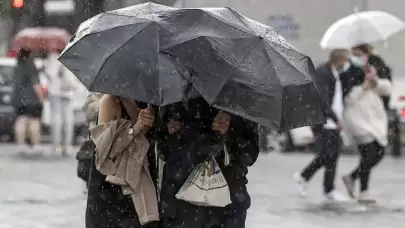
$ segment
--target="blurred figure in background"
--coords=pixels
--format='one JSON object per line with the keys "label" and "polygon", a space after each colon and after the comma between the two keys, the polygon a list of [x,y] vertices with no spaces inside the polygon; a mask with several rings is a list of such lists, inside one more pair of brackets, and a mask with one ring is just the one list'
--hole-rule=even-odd
{"label": "blurred figure in background", "polygon": [[[368,187],[371,170],[376,165],[382,160],[385,152],[385,148],[388,144],[388,119],[386,110],[387,106],[385,98],[389,97],[392,86],[389,75],[386,68],[381,60],[372,60],[376,57],[371,57],[369,49],[365,49],[365,47],[362,46],[353,48],[353,55],[352,62],[363,69],[365,76],[361,84],[354,86],[345,99],[344,121],[345,125],[344,133],[346,140],[354,140],[358,146],[361,158],[359,166],[349,174],[343,177],[344,182],[349,195],[354,198],[355,180],[360,179],[360,193],[358,199],[360,202],[371,203],[376,202],[370,195],[368,191]],[[371,65],[370,61],[378,62]]]}
{"label": "blurred figure in background", "polygon": [[36,146],[40,143],[41,135],[41,119],[43,106],[44,96],[40,83],[39,74],[31,57],[31,51],[23,49],[18,54],[18,60],[13,79],[14,80],[13,85],[13,103],[16,112],[17,118],[14,129],[16,142],[19,146],[25,147],[26,137],[28,132],[28,138],[32,147],[33,148],[24,148],[22,152],[33,150],[36,150]]}
{"label": "blurred figure in background", "polygon": [[78,84],[76,77],[58,61],[58,59],[60,52],[54,52],[49,54],[45,64],[45,71],[49,81],[48,94],[49,92],[49,99],[51,106],[51,121],[52,145],[53,151],[61,152],[63,156],[67,156],[72,143],[74,132],[74,111],[72,105],[73,94],[76,88],[77,82]]}
{"label": "blurred figure in background", "polygon": [[[77,170],[77,174],[79,178],[85,181],[86,189],[85,193],[87,193],[87,189],[90,173],[91,167],[91,163],[93,158],[95,147],[94,141],[89,138],[83,142],[78,151],[76,155],[76,158],[78,162]],[[85,103],[82,108],[86,116],[87,125],[89,129],[94,127],[97,125],[98,119],[99,107],[100,101],[103,96],[104,95],[100,93],[90,92],[86,98]]]}
{"label": "blurred figure in background", "polygon": [[259,136],[260,136],[259,140],[260,152],[263,153],[267,153],[274,148],[271,148],[270,142],[269,138],[272,132],[271,129],[268,128],[264,126],[259,126]]}
{"label": "blurred figure in background", "polygon": [[99,106],[100,101],[103,96],[103,94],[102,93],[90,92],[86,98],[85,103],[83,107],[83,109],[85,113],[88,126],[91,128],[97,125],[97,121]]}
{"label": "blurred figure in background", "polygon": [[[376,69],[377,75],[380,79],[387,79],[392,83],[391,69],[386,64],[381,57],[375,54],[372,46],[367,44],[363,44],[355,47],[352,50],[352,62],[360,67],[364,67],[366,65],[372,66]],[[395,109],[392,109],[389,107],[391,92],[380,96],[383,102],[389,118],[390,119],[388,128],[391,132],[393,137],[389,138],[391,146],[392,155],[397,156],[401,156],[401,148],[402,144],[401,140],[400,117]]]}
{"label": "blurred figure in background", "polygon": [[326,124],[314,127],[314,132],[316,136],[315,148],[317,153],[316,157],[309,163],[302,172],[296,173],[294,177],[300,194],[303,196],[307,195],[308,183],[317,171],[323,167],[325,168],[324,179],[323,183],[324,187],[323,191],[327,200],[338,201],[347,199],[337,192],[334,185],[336,173],[336,169],[340,150],[340,132],[342,128],[343,103],[344,93],[341,79],[341,75],[349,70],[351,66],[349,60],[349,54],[348,50],[333,50],[330,54],[330,60],[326,63],[320,66],[317,70],[317,76],[316,80],[319,86],[320,95],[325,99],[324,113],[327,118]]}

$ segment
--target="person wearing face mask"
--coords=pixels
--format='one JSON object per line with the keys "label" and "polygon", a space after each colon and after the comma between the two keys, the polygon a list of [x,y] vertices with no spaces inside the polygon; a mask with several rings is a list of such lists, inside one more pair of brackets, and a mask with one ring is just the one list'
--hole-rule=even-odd
{"label": "person wearing face mask", "polygon": [[[368,65],[372,66],[376,69],[378,77],[382,79],[387,79],[390,81],[392,81],[391,71],[390,67],[386,65],[386,64],[381,57],[374,54],[371,46],[367,44],[363,44],[352,48],[352,53],[351,62],[357,66],[363,68],[367,66]],[[390,95],[382,95],[381,97],[383,101],[385,109],[387,110],[389,109]]]}
{"label": "person wearing face mask", "polygon": [[344,98],[345,109],[343,114],[343,118],[345,123],[344,134],[348,144],[357,143],[361,158],[359,166],[349,174],[343,177],[343,181],[347,190],[349,195],[354,198],[355,180],[360,179],[360,193],[357,199],[361,202],[370,203],[376,202],[370,195],[368,191],[369,187],[369,180],[372,168],[376,166],[382,159],[388,142],[388,119],[386,110],[387,106],[384,98],[388,98],[392,87],[389,70],[384,64],[371,55],[369,49],[366,50],[364,46],[359,46],[352,49],[353,56],[351,59],[354,64],[361,66],[364,72],[364,76],[359,84],[351,83],[351,89]]}
{"label": "person wearing face mask", "polygon": [[[318,68],[316,80],[321,97],[325,99],[324,114],[327,119],[326,124],[313,127],[313,129],[317,139],[315,144],[317,152],[316,157],[306,166],[302,172],[296,173],[294,177],[300,194],[305,197],[307,194],[307,186],[309,181],[320,168],[325,167],[323,187],[324,194],[327,200],[339,201],[347,199],[337,192],[334,185],[337,163],[339,154],[340,132],[342,129],[343,99],[344,94],[340,75],[344,74],[352,68],[349,59],[349,54],[348,50],[333,50],[330,54],[330,60]],[[348,85],[346,79],[344,85]]]}

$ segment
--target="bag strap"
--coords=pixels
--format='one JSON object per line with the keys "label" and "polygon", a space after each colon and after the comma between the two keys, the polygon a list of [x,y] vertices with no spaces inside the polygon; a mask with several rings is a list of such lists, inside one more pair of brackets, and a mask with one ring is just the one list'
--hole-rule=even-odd
{"label": "bag strap", "polygon": [[225,144],[224,142],[224,164],[225,166],[229,166],[230,164],[230,158],[228,150],[226,145]]}

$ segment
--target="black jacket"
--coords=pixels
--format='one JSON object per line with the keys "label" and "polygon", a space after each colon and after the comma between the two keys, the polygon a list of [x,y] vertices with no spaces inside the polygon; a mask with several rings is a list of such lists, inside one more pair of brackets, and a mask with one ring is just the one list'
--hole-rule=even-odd
{"label": "black jacket", "polygon": [[330,118],[331,119],[336,123],[338,122],[338,118],[336,114],[332,109],[331,107],[335,91],[335,87],[336,79],[334,75],[333,74],[331,67],[329,63],[325,63],[316,69],[316,81],[321,96],[324,100],[324,114],[326,118]]}
{"label": "black jacket", "polygon": [[40,84],[38,71],[35,66],[33,61],[30,57],[29,59],[22,59],[18,60],[17,66],[14,72],[12,86],[13,84],[13,105],[17,107],[33,105],[39,105],[41,104],[37,95],[35,91],[34,85]]}
{"label": "black jacket", "polygon": [[[324,108],[323,112],[326,118],[331,118],[336,124],[338,120],[336,113],[332,109],[332,103],[335,91],[335,87],[336,79],[332,72],[331,67],[329,63],[325,63],[316,69],[316,76],[315,78],[317,83],[321,98],[323,98]],[[343,99],[347,96],[353,87],[360,84],[364,82],[364,73],[362,69],[355,66],[352,63],[350,67],[346,72],[341,73],[339,76],[341,82],[342,88]],[[318,129],[323,125],[318,125],[314,127]]]}
{"label": "black jacket", "polygon": [[[201,97],[190,101],[186,104],[178,103],[167,107],[163,125],[158,143],[160,152],[166,161],[161,192],[161,215],[163,227],[185,227],[206,228],[224,224],[231,227],[236,223],[243,227],[247,208],[250,206],[250,198],[246,190],[248,166],[253,165],[259,155],[257,125],[236,116],[231,116],[231,128],[227,136],[223,137],[211,131],[212,122],[219,110],[209,106]],[[225,208],[219,208],[199,207],[176,199],[175,196],[196,165],[210,158],[211,156],[215,157],[226,179],[230,189],[232,204]],[[176,135],[169,135],[166,130],[162,130],[171,117],[184,123],[184,130]],[[225,167],[223,147],[224,142],[230,154],[230,166]],[[235,214],[231,215],[233,210]]]}

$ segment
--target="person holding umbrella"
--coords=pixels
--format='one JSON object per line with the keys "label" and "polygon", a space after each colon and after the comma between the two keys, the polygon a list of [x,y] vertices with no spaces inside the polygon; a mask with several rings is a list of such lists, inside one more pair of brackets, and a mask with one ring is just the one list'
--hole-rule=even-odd
{"label": "person holding umbrella", "polygon": [[316,172],[323,166],[325,169],[323,187],[323,191],[327,200],[338,201],[346,199],[335,190],[334,184],[338,159],[340,151],[340,132],[343,127],[342,121],[343,109],[343,91],[341,75],[350,69],[349,54],[348,50],[342,49],[337,49],[330,52],[330,60],[326,63],[320,66],[317,70],[317,82],[320,90],[326,100],[324,113],[327,118],[327,123],[323,125],[318,125],[313,128],[317,137],[316,144],[317,156],[306,166],[302,172],[298,173],[294,176],[300,195],[305,197],[307,194],[308,183]]}
{"label": "person holding umbrella", "polygon": [[88,195],[86,213],[86,228],[111,228],[128,227],[139,228],[143,227],[150,228],[158,227],[157,223],[159,219],[156,190],[153,175],[153,156],[154,146],[145,137],[154,124],[155,118],[154,111],[150,108],[140,109],[135,100],[105,94],[100,102],[97,127],[90,129],[92,139],[97,149],[93,158],[88,185]]}
{"label": "person holding umbrella", "polygon": [[[352,63],[362,67],[365,73],[365,77],[361,84],[355,85],[345,99],[345,104],[344,119],[345,127],[344,132],[346,136],[348,143],[355,142],[358,146],[361,158],[359,166],[349,174],[343,177],[343,181],[349,194],[353,199],[355,197],[354,188],[356,179],[360,179],[360,193],[357,199],[361,202],[370,203],[376,202],[369,194],[369,180],[371,171],[382,159],[384,155],[384,149],[388,143],[388,119],[383,98],[389,97],[392,86],[387,70],[381,62],[372,57],[371,60],[365,52],[369,53],[369,49],[366,50],[364,46],[353,48],[353,54]],[[372,60],[375,65],[367,63]],[[380,66],[379,70],[374,66]]]}
{"label": "person holding umbrella", "polygon": [[[293,47],[272,28],[244,16],[228,8],[178,9],[151,3],[145,3],[101,14],[82,23],[59,59],[66,67],[72,71],[91,92],[100,92],[133,99],[155,105],[159,107],[156,135],[157,146],[166,159],[165,169],[171,169],[163,179],[161,196],[162,208],[166,214],[160,219],[171,221],[174,227],[189,227],[183,219],[191,220],[192,224],[197,223],[206,227],[220,227],[224,224],[244,224],[245,214],[250,202],[245,190],[247,167],[254,163],[258,152],[257,139],[257,123],[280,132],[296,127],[322,123],[324,120],[320,95],[314,81],[315,70],[311,59]],[[189,210],[182,210],[170,201],[184,183],[187,176],[184,172],[192,172],[194,165],[218,154],[220,164],[226,165],[224,141],[229,151],[230,168],[223,167],[224,175],[228,177],[234,195],[229,208],[203,208],[196,206],[192,210],[202,216],[191,217]],[[182,122],[184,126],[173,135],[168,130],[175,127],[169,124],[171,119]],[[197,93],[184,93],[190,85]],[[170,178],[174,185],[163,182]],[[91,191],[91,179],[89,185],[89,196]],[[238,217],[233,220],[232,214]],[[163,125],[158,122],[164,120]]]}
{"label": "person holding umbrella", "polygon": [[[212,107],[203,98],[194,98],[185,103],[176,103],[167,108],[164,121],[167,132],[161,132],[159,143],[159,149],[166,161],[161,188],[161,215],[163,228],[178,228],[182,227],[209,228],[219,227],[234,228],[245,227],[247,211],[250,206],[250,197],[246,188],[248,168],[254,164],[258,157],[259,151],[259,138],[257,124],[237,116],[228,114]],[[182,171],[189,167],[194,166],[210,158],[210,156],[214,156],[227,182],[231,195],[231,204],[223,208],[217,207],[198,206],[176,199],[175,195],[190,173]],[[202,149],[208,145],[203,143],[200,149],[188,145],[197,140],[202,135],[208,135],[205,137],[224,138],[216,143],[225,143],[226,151],[222,150],[218,153]],[[196,164],[190,164],[191,160]],[[183,154],[180,158],[178,154]]]}

